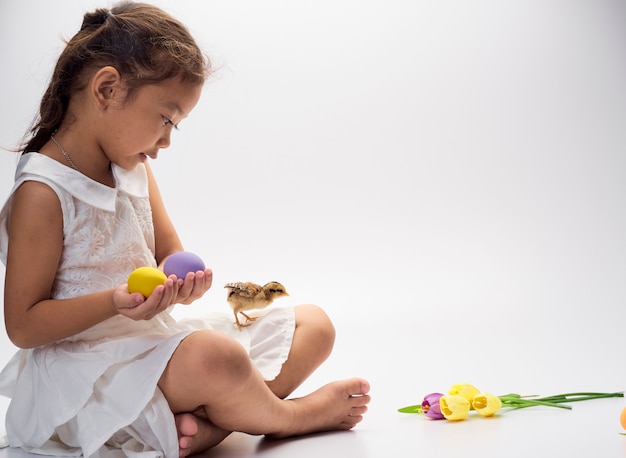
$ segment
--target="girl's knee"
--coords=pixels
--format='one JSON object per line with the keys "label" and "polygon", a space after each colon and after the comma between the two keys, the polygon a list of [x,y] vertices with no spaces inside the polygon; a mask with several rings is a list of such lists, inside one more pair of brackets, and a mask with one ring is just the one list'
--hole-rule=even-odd
{"label": "girl's knee", "polygon": [[246,351],[238,342],[224,334],[210,330],[193,332],[181,342],[169,361],[159,381],[159,386],[174,413],[195,411],[199,405],[208,405],[217,399],[233,392],[233,387],[250,378],[254,373],[254,368]]}
{"label": "girl's knee", "polygon": [[176,356],[180,356],[188,366],[209,374],[214,374],[219,373],[226,376],[229,374],[235,377],[239,377],[250,371],[252,367],[249,357],[242,345],[226,335],[216,331],[208,330],[195,332],[188,336],[180,345],[176,353],[181,353]]}
{"label": "girl's knee", "polygon": [[321,349],[326,349],[329,354],[335,342],[335,328],[330,318],[322,308],[316,305],[310,304],[295,306],[296,320],[296,330],[306,332],[310,338],[316,342],[316,346]]}

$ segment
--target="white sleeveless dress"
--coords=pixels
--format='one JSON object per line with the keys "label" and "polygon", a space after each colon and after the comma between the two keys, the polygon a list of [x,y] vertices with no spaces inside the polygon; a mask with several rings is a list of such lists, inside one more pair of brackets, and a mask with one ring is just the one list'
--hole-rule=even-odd
{"label": "white sleeveless dress", "polygon": [[[183,338],[195,330],[210,328],[229,334],[247,349],[254,364],[266,380],[275,379],[287,358],[295,327],[293,307],[269,307],[262,318],[240,332],[227,308],[213,315],[192,320],[176,321],[167,310],[150,321],[137,321],[118,315],[72,337],[55,343],[17,352],[0,374],[0,394],[11,398],[6,419],[6,428],[9,444],[31,452],[49,455],[82,455],[89,457],[128,456],[132,455],[178,457],[178,440],[173,415],[157,383],[169,359]],[[107,187],[39,153],[23,154],[18,164],[14,190],[25,181],[38,181],[46,184],[57,193],[63,212],[64,247],[52,294],[55,299],[70,298],[115,287],[126,282],[130,272],[139,266],[155,266],[154,239],[146,171],[143,163],[130,172],[113,165],[116,188]],[[0,212],[0,259],[6,264],[7,246],[7,224],[10,208],[10,197]]]}

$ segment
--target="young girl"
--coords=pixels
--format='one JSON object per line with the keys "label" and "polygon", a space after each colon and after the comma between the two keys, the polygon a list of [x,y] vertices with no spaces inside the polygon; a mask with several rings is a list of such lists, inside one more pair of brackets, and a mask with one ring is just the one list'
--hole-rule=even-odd
{"label": "young girl", "polygon": [[200,298],[211,287],[211,269],[187,274],[183,280],[172,276],[147,298],[129,292],[125,283],[129,273],[138,266],[161,266],[168,256],[184,249],[165,209],[147,160],[169,145],[171,130],[192,111],[197,102],[210,67],[185,27],[155,6],[127,3],[86,14],[80,31],[69,41],[57,64],[17,168],[15,185],[0,215],[0,254],[6,266],[5,319],[9,339],[20,349],[0,375],[0,393],[12,398],[5,423],[10,444],[37,453],[94,456],[117,451],[171,457],[198,453],[219,443],[232,431],[283,437],[319,431],[349,429],[360,422],[369,402],[367,381],[357,378],[334,382],[301,399],[284,399],[326,359],[333,345],[334,329],[325,313],[314,305],[269,308],[263,318],[240,331],[233,325],[232,314],[178,323],[167,312],[175,303],[188,304]]}

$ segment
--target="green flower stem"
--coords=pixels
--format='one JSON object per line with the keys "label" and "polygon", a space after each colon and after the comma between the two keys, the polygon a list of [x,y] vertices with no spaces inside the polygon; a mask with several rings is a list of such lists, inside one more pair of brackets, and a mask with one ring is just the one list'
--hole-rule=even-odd
{"label": "green flower stem", "polygon": [[573,408],[571,406],[561,405],[557,402],[550,402],[537,399],[523,399],[518,396],[513,397],[505,396],[499,396],[500,399],[504,408],[509,407],[507,408],[519,409],[528,407],[539,406],[544,406],[560,408],[570,410]]}
{"label": "green flower stem", "polygon": [[538,399],[545,401],[558,403],[559,402],[574,402],[587,400],[594,399],[604,398],[625,397],[623,392],[608,393],[586,392],[578,392],[576,393],[570,393],[540,398]]}
{"label": "green flower stem", "polygon": [[525,398],[516,394],[505,395],[500,397],[503,403],[503,407],[509,407],[517,409],[521,408],[530,407],[534,405],[541,405],[568,409],[572,410],[570,406],[560,405],[562,403],[568,403],[603,398],[625,397],[623,392],[606,393],[590,392],[578,392],[574,393],[569,393],[531,399]]}

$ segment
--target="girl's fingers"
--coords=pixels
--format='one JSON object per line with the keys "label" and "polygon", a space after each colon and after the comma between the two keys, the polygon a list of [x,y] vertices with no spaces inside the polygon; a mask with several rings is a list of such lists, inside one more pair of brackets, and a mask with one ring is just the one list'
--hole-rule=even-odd
{"label": "girl's fingers", "polygon": [[203,296],[210,287],[212,283],[212,272],[209,268],[203,271],[191,272],[187,274],[182,285],[178,291],[177,302],[185,304],[190,304],[195,300]]}

